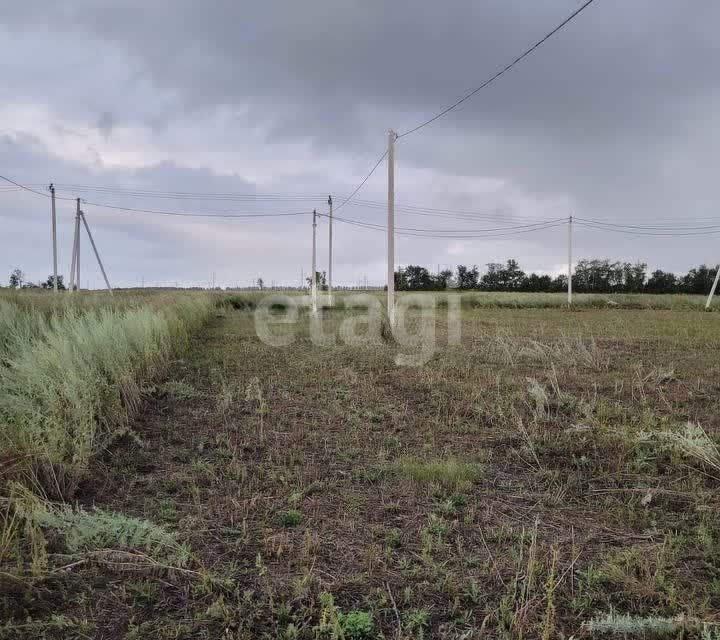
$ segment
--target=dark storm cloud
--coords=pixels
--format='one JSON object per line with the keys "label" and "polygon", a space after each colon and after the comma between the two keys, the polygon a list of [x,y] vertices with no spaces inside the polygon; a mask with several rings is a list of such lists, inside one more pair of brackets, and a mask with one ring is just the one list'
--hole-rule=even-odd
{"label": "dark storm cloud", "polygon": [[[351,132],[358,127],[352,115],[366,108],[382,113],[399,129],[409,126],[478,83],[578,6],[577,2],[566,0],[538,3],[465,0],[444,5],[403,0],[390,4],[379,2],[273,2],[249,4],[227,0],[208,4],[187,0],[146,3],[135,0],[112,2],[71,0],[53,7],[14,12],[28,22],[54,19],[64,28],[79,28],[92,37],[111,40],[144,65],[158,86],[181,91],[188,106],[235,103],[255,108],[254,118],[276,119],[286,133],[323,135],[328,129]],[[497,126],[546,136],[564,133],[582,143],[622,131],[645,136],[672,127],[675,116],[681,115],[687,103],[715,94],[714,63],[720,50],[715,30],[720,18],[720,5],[714,2],[660,3],[650,0],[630,3],[620,0],[600,0],[510,75],[446,120],[442,126],[497,130]]]}

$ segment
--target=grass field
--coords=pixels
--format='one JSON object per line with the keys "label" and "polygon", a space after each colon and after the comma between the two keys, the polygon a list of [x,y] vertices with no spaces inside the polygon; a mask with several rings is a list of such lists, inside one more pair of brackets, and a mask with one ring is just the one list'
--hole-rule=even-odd
{"label": "grass field", "polygon": [[[0,409],[6,435],[0,442],[0,638],[349,638],[525,638],[616,637],[720,638],[720,324],[720,313],[702,313],[702,298],[663,296],[578,296],[575,310],[563,308],[564,297],[545,294],[467,294],[460,311],[460,344],[448,344],[447,303],[437,304],[434,353],[423,366],[397,366],[396,355],[407,350],[387,336],[356,347],[337,339],[319,344],[305,311],[294,324],[274,327],[295,336],[289,347],[272,347],[257,338],[254,310],[261,295],[143,294],[116,294],[109,312],[105,296],[80,296],[80,310],[54,309],[49,296],[16,297],[0,319],[17,330],[0,335]],[[342,325],[357,314],[342,295],[336,309],[323,313],[323,335],[338,337]],[[77,412],[66,413],[71,400],[91,380],[104,382]],[[45,362],[51,391],[32,382],[33,363]],[[92,445],[70,447],[77,424],[93,435]],[[138,324],[158,326],[133,340],[120,338]],[[80,357],[79,353],[103,351],[101,338],[114,345],[106,357]],[[42,433],[62,433],[62,457]],[[72,358],[60,373],[47,354]],[[72,388],[72,372],[85,371]]]}

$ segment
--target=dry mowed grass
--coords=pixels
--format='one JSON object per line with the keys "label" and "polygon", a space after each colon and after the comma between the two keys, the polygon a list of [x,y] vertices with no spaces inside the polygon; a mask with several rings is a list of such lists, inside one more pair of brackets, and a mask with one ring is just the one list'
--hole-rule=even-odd
{"label": "dry mowed grass", "polygon": [[[720,437],[720,314],[669,306],[667,310],[580,307],[576,310],[463,305],[461,345],[448,346],[444,312],[438,313],[436,354],[422,367],[398,367],[394,358],[400,347],[386,342],[362,346],[316,346],[310,339],[307,316],[301,314],[294,343],[282,349],[265,345],[256,337],[253,312],[229,307],[213,319],[156,385],[133,426],[134,435],[124,437],[95,462],[90,477],[77,491],[78,504],[149,520],[174,533],[193,557],[184,568],[119,561],[105,556],[58,557],[44,575],[0,582],[6,635],[25,637],[170,638],[544,638],[597,637],[609,625],[593,630],[586,623],[613,610],[638,638],[648,627],[663,628],[666,637],[711,637],[720,618],[720,458],[715,444]],[[325,331],[331,334],[353,311],[341,309],[324,313]]]}

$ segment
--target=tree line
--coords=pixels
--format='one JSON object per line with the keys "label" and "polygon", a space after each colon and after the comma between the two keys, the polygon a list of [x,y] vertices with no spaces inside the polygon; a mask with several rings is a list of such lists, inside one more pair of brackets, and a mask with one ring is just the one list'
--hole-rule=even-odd
{"label": "tree line", "polygon": [[[599,293],[706,294],[712,285],[717,270],[704,264],[683,274],[676,274],[658,269],[648,274],[647,263],[612,262],[607,259],[585,259],[577,263],[572,278],[573,290],[579,293]],[[525,273],[514,258],[504,263],[488,263],[486,272],[481,274],[477,266],[458,265],[455,271],[445,270],[435,273],[423,266],[410,265],[395,272],[395,289],[401,291],[428,291],[455,288],[466,290],[540,292],[562,292],[567,290],[567,276],[563,274],[553,277],[547,274]]]}
{"label": "tree line", "polygon": [[[46,289],[54,289],[54,275],[49,275],[47,280],[36,283],[27,280],[24,272],[19,268],[15,268],[11,273],[9,279],[9,288],[16,289],[35,289],[39,288]],[[63,276],[59,274],[58,279],[58,290],[66,290]]]}

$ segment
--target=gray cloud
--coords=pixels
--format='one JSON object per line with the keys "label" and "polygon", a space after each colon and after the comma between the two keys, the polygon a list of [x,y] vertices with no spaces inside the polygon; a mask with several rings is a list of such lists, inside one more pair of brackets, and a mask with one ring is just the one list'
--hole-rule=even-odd
{"label": "gray cloud", "polygon": [[[255,6],[224,0],[213,3],[70,0],[63,3],[17,2],[3,9],[3,140],[0,156],[3,172],[23,179],[191,191],[349,193],[384,148],[386,128],[408,129],[475,86],[578,6],[574,0],[535,3],[461,0],[447,5],[409,2],[274,2]],[[718,110],[720,83],[714,68],[720,49],[716,34],[720,5],[599,0],[566,29],[488,89],[433,126],[400,141],[398,148],[398,200],[430,206],[506,212],[508,216],[567,216],[644,220],[714,215],[714,157],[720,138]],[[249,222],[242,234],[237,223],[142,218],[141,222],[107,210],[97,222],[112,236],[120,271],[144,270],[191,281],[210,261],[239,279],[261,270],[270,279],[296,282],[300,265],[307,263],[307,231],[294,222]],[[529,268],[555,270],[564,262],[564,238],[554,230],[537,236],[482,242],[399,240],[399,261],[428,263],[483,262],[516,256]],[[714,239],[646,239],[585,231],[578,236],[579,252],[645,261],[682,270],[700,260],[717,261]],[[339,225],[338,274],[352,282],[367,273],[378,282],[382,277],[383,234]],[[3,239],[0,269],[30,263],[24,243]],[[368,184],[361,197],[384,199],[384,168]],[[22,220],[22,206],[0,193],[6,204],[0,215]],[[382,222],[383,212],[347,207],[347,215]],[[174,209],[211,208],[215,203],[163,202]],[[446,221],[399,216],[405,224],[441,225]],[[124,198],[113,203],[155,208],[146,198]],[[42,225],[27,222],[26,234],[42,236]],[[123,251],[133,254],[133,268],[122,264]]]}

